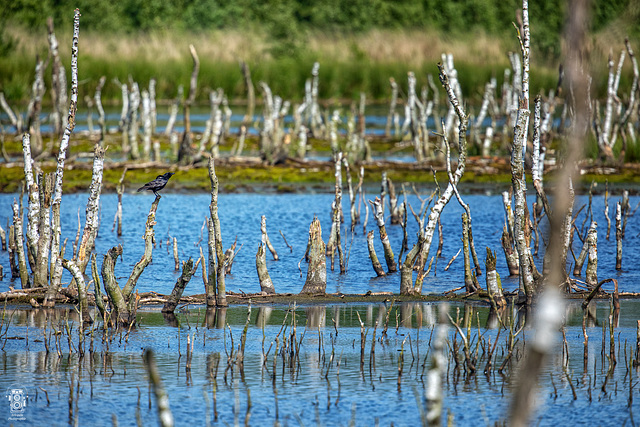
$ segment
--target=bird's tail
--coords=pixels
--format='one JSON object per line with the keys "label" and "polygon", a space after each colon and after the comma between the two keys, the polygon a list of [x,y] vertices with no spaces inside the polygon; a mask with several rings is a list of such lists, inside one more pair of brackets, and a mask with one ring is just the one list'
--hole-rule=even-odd
{"label": "bird's tail", "polygon": [[141,187],[136,191],[139,192],[140,192],[145,189],[145,186]]}

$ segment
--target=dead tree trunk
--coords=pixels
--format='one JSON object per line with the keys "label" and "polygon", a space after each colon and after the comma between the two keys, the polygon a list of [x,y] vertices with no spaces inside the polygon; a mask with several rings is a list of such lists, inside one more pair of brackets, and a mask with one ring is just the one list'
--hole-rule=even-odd
{"label": "dead tree trunk", "polygon": [[[468,118],[461,106],[450,82],[446,70],[442,64],[438,64],[440,72],[440,79],[449,97],[450,102],[459,119],[458,138],[458,146],[459,154],[457,167],[445,190],[432,209],[429,214],[427,223],[422,233],[424,239],[421,245],[420,252],[421,265],[419,267],[419,273],[423,270],[427,261],[431,245],[441,212],[454,194],[454,189],[452,183],[457,184],[462,176],[466,167],[467,145],[466,134]],[[422,286],[422,280],[418,286]],[[421,279],[420,273],[418,279]]]}
{"label": "dead tree trunk", "polygon": [[13,216],[15,243],[18,262],[18,269],[21,281],[22,290],[30,287],[29,273],[28,272],[24,248],[22,222],[20,211],[18,204],[14,201],[12,206],[13,210]]}
{"label": "dead tree trunk", "polygon": [[368,252],[372,263],[373,268],[378,277],[387,275],[382,268],[376,253],[374,245],[374,231],[369,231],[367,235]]}
{"label": "dead tree trunk", "polygon": [[179,303],[181,297],[188,283],[198,267],[199,261],[194,265],[191,257],[185,262],[183,262],[182,273],[175,284],[171,294],[168,297],[162,309],[162,313],[174,313],[175,309]]}
{"label": "dead tree trunk", "polygon": [[[89,313],[88,307],[86,287],[83,274],[74,260],[63,259],[62,262],[63,267],[71,273],[76,283],[78,295],[78,302],[81,319],[81,324],[84,326],[94,322]],[[95,286],[99,288],[99,282]]]}
{"label": "dead tree trunk", "polygon": [[327,276],[326,269],[326,249],[322,238],[320,221],[315,217],[310,226],[309,233],[309,240],[310,244],[309,253],[309,260],[307,276],[305,283],[300,294],[324,294],[326,291]]}
{"label": "dead tree trunk", "polygon": [[467,293],[474,292],[479,289],[479,285],[476,276],[472,272],[470,249],[469,222],[469,218],[466,212],[462,214],[462,224],[463,246],[464,263],[465,279],[465,285]]}
{"label": "dead tree trunk", "polygon": [[259,247],[256,256],[256,268],[258,276],[260,287],[262,292],[266,294],[275,294],[275,289],[272,281],[268,272],[266,264],[265,241],[265,233],[262,236],[262,242]]}
{"label": "dead tree trunk", "polygon": [[346,273],[346,268],[342,251],[341,240],[341,235],[340,231],[342,219],[342,177],[341,173],[342,159],[342,153],[340,152],[336,154],[334,165],[335,163],[335,197],[332,203],[332,223],[330,236],[326,246],[326,254],[331,257],[331,269],[333,272],[335,254],[338,251],[340,270],[341,274]]}
{"label": "dead tree trunk", "polygon": [[35,286],[40,287],[46,287],[49,282],[49,254],[51,242],[50,212],[51,202],[51,196],[53,189],[53,174],[43,175],[41,171],[38,176],[39,198],[40,198],[39,207],[40,208],[38,229],[40,234],[38,242],[37,255],[35,262],[34,281]]}
{"label": "dead tree trunk", "polygon": [[393,251],[386,230],[384,220],[383,203],[378,196],[374,201],[369,201],[374,212],[373,215],[376,220],[378,227],[379,227],[380,239],[382,243],[388,271],[390,273],[397,271],[397,266],[394,257]]}
{"label": "dead tree trunk", "polygon": [[141,259],[135,265],[124,287],[121,289],[118,284],[114,274],[115,264],[118,256],[122,254],[122,246],[112,247],[104,258],[102,269],[102,275],[109,300],[114,310],[112,318],[114,323],[120,326],[130,326],[135,320],[135,314],[137,310],[137,298],[132,294],[139,278],[146,267],[152,260],[153,243],[155,235],[153,227],[156,225],[155,216],[161,196],[159,194],[155,199],[151,206],[146,223],[144,239],[145,241],[145,250]]}
{"label": "dead tree trunk", "polygon": [[[216,261],[216,279],[217,283],[216,306],[227,306],[225,283],[225,258],[221,236],[221,232],[220,223],[218,215],[218,191],[219,183],[215,171],[214,159],[210,158],[208,163],[209,171],[209,176],[211,184],[211,201],[210,206],[211,222],[214,234]],[[211,269],[211,259],[209,263]]]}
{"label": "dead tree trunk", "polygon": [[586,279],[587,287],[591,290],[595,288],[598,284],[597,269],[598,262],[597,255],[597,224],[594,220],[588,232],[586,242],[588,246],[588,259],[586,271],[585,275]]}
{"label": "dead tree trunk", "polygon": [[487,246],[487,253],[485,265],[486,269],[486,283],[487,291],[492,302],[496,306],[497,310],[506,306],[506,301],[503,295],[500,277],[496,270],[496,254],[491,252],[491,251]]}
{"label": "dead tree trunk", "polygon": [[267,249],[268,248],[272,255],[274,260],[279,260],[279,257],[268,236],[266,228],[266,217],[263,215],[261,218],[261,230],[263,242]]}
{"label": "dead tree trunk", "polygon": [[27,227],[26,237],[27,259],[29,261],[32,271],[35,271],[35,264],[37,257],[37,253],[39,237],[39,229],[40,201],[38,183],[34,180],[33,167],[33,160],[31,154],[31,146],[29,133],[24,133],[22,140],[24,166],[25,182],[28,195]]}
{"label": "dead tree trunk", "polygon": [[54,188],[52,203],[52,231],[51,250],[50,273],[50,280],[43,304],[46,308],[55,306],[55,299],[57,292],[61,285],[62,267],[60,249],[61,226],[60,225],[60,206],[62,195],[62,182],[67,149],[68,149],[70,137],[75,127],[75,118],[77,109],[78,89],[78,57],[79,23],[80,13],[77,8],[74,12],[74,24],[71,59],[71,97],[67,122],[60,144],[58,154]]}
{"label": "dead tree trunk", "polygon": [[616,270],[622,270],[622,240],[623,234],[621,222],[622,221],[621,204],[620,202],[617,202],[616,207],[616,214],[615,218],[616,224]]}
{"label": "dead tree trunk", "polygon": [[81,241],[76,260],[77,265],[83,274],[90,259],[89,254],[93,250],[98,231],[99,223],[99,216],[98,216],[103,175],[105,149],[97,142],[94,148],[94,157],[92,177],[92,181],[90,187],[90,193],[86,209],[86,219]]}
{"label": "dead tree trunk", "polygon": [[216,256],[215,229],[214,231],[213,221],[210,216],[208,219],[207,217],[208,241],[208,273],[207,280],[205,284],[206,300],[207,307],[215,307],[217,298],[216,296],[217,292],[217,279]]}

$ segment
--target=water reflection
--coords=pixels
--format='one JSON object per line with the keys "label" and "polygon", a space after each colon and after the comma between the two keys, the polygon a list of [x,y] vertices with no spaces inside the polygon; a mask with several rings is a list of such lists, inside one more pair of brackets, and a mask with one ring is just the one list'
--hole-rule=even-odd
{"label": "water reflection", "polygon": [[[122,333],[102,330],[99,320],[87,333],[84,357],[79,354],[78,315],[72,308],[51,310],[7,308],[0,343],[4,350],[0,358],[0,388],[17,382],[30,389],[29,419],[57,419],[82,425],[94,422],[96,408],[109,423],[113,412],[121,424],[133,424],[136,411],[144,425],[157,423],[155,402],[140,404],[148,387],[141,349],[153,348],[174,416],[181,423],[205,424],[205,420],[230,425],[248,416],[252,424],[279,423],[337,425],[355,416],[357,425],[420,424],[421,398],[429,384],[426,373],[431,355],[431,334],[420,331],[435,326],[436,304],[416,303],[285,306],[261,306],[252,308],[242,364],[236,363],[240,339],[247,319],[247,306],[207,309],[203,307],[178,312],[169,320],[158,310],[139,310],[137,329]],[[555,352],[541,376],[540,407],[535,423],[584,422],[630,424],[628,406],[629,386],[637,381],[638,372],[624,362],[625,342],[634,344],[640,301],[622,301],[620,311],[611,310],[608,301],[593,301],[584,312],[578,304],[568,304],[564,328],[566,340]],[[497,312],[488,306],[471,303],[450,305],[449,313],[468,336],[478,375],[467,372],[459,333],[450,327],[445,348],[448,366],[445,384],[445,408],[459,425],[475,424],[480,418],[492,424],[504,418],[513,373],[526,351],[531,331],[525,326],[527,314],[509,306]],[[364,354],[362,350],[360,318],[365,325]],[[50,352],[45,350],[44,331],[49,337]],[[187,335],[194,351],[186,353]],[[610,340],[610,325],[614,332],[614,346]],[[380,333],[388,322],[386,337]],[[583,320],[589,340],[583,336]],[[576,390],[577,400],[572,397],[571,388]],[[611,348],[618,363],[613,363]]]}

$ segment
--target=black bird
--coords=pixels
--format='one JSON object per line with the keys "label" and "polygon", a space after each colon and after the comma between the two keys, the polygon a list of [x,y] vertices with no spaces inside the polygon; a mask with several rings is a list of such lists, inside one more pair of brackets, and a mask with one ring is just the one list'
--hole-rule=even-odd
{"label": "black bird", "polygon": [[163,189],[166,185],[174,173],[168,172],[162,175],[159,175],[153,180],[147,183],[136,191],[140,192],[144,190],[151,190],[157,197],[161,197],[157,192]]}

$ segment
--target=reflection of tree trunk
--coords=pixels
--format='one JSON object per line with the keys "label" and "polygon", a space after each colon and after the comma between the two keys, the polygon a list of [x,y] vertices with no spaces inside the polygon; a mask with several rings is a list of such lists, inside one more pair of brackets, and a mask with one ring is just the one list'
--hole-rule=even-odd
{"label": "reflection of tree trunk", "polygon": [[307,321],[307,327],[316,328],[320,328],[325,326],[326,322],[326,306],[322,305],[315,305],[304,308],[305,310]]}
{"label": "reflection of tree trunk", "polygon": [[222,306],[224,307],[220,307],[216,308],[215,313],[216,329],[224,329],[226,324],[227,307]]}
{"label": "reflection of tree trunk", "polygon": [[162,311],[162,315],[164,319],[166,324],[171,327],[179,327],[179,323],[178,320],[173,311],[169,312]]}
{"label": "reflection of tree trunk", "polygon": [[400,320],[403,327],[412,328],[412,322],[413,310],[416,304],[411,302],[409,303],[405,303],[400,305],[401,309],[400,310]]}
{"label": "reflection of tree trunk", "polygon": [[260,328],[261,328],[265,327],[268,323],[273,310],[273,308],[271,307],[262,306],[258,308],[258,313],[256,321],[256,326]]}

